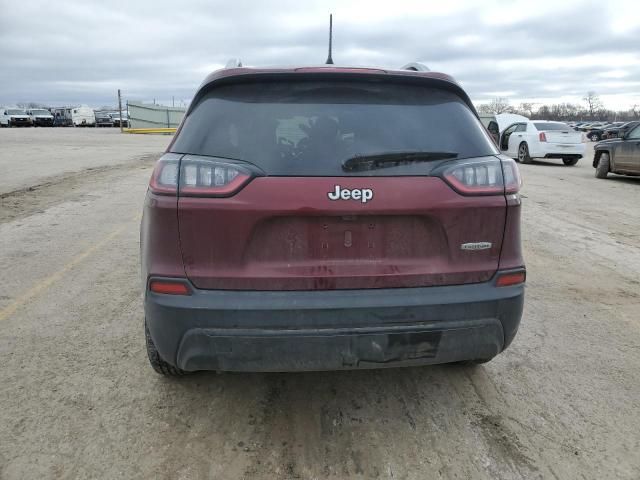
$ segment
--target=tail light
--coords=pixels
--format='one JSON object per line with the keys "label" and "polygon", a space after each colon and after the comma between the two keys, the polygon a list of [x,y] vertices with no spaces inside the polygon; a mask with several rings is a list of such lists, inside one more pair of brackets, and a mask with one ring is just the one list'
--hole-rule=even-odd
{"label": "tail light", "polygon": [[461,161],[447,167],[442,173],[442,177],[454,190],[464,195],[500,195],[506,193],[514,193],[519,190],[521,182],[518,167],[512,159],[502,159]]}
{"label": "tail light", "polygon": [[180,195],[191,196],[201,196],[222,197],[229,196],[237,192],[250,181],[253,176],[253,172],[243,165],[222,160],[199,157],[184,157],[181,163],[180,170],[179,190]]}
{"label": "tail light", "polygon": [[180,159],[181,155],[171,154],[170,153],[162,156],[157,162],[153,171],[149,185],[150,190],[154,193],[164,195],[176,195],[178,186],[178,172]]}
{"label": "tail light", "polygon": [[547,142],[547,140],[545,132],[540,132],[539,135],[539,141],[542,142]]}
{"label": "tail light", "polygon": [[502,163],[504,183],[505,190],[505,194],[513,194],[519,192],[522,185],[522,180],[517,163],[513,159],[509,158],[504,158],[501,163]]}
{"label": "tail light", "polygon": [[223,197],[233,195],[248,183],[254,175],[253,171],[243,165],[224,160],[171,154],[166,154],[157,161],[151,177],[149,187],[153,193],[164,195],[202,196]]}

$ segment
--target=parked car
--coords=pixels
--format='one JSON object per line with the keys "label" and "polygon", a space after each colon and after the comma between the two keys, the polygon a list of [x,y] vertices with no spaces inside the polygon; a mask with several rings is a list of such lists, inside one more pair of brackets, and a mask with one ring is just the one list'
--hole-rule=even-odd
{"label": "parked car", "polygon": [[525,273],[520,241],[520,180],[517,163],[501,155],[483,127],[467,94],[450,76],[434,72],[324,66],[274,69],[228,68],[210,74],[198,90],[174,139],[153,170],[145,203],[141,229],[141,251],[148,359],[155,371],[171,376],[199,370],[236,371],[324,370],[418,365],[463,361],[485,362],[506,349],[515,336],[523,308]]}
{"label": "parked car", "polygon": [[26,113],[24,109],[16,108],[4,108],[0,110],[0,127],[27,127],[32,126],[32,122],[30,116]]}
{"label": "parked car", "polygon": [[605,127],[592,126],[585,130],[585,137],[594,142],[599,141],[601,140],[604,133],[604,131]]}
{"label": "parked car", "polygon": [[98,127],[112,127],[115,125],[114,124],[113,120],[109,114],[102,112],[96,112],[95,115],[95,122],[96,120],[95,126]]}
{"label": "parked car", "polygon": [[576,122],[574,126],[572,128],[577,131],[583,131],[583,127],[584,129],[588,124],[589,126],[588,122]]}
{"label": "parked car", "polygon": [[594,158],[593,165],[595,169],[595,174],[597,178],[606,178],[609,173],[638,176],[636,175],[640,175],[640,121],[636,125],[629,129],[619,138],[602,141],[594,146]]}
{"label": "parked car", "polygon": [[610,127],[605,129],[602,138],[604,139],[621,137],[625,132],[639,124],[640,124],[640,121],[632,121],[630,122],[622,123],[618,125]]}
{"label": "parked car", "polygon": [[501,151],[506,155],[517,160],[522,163],[530,163],[533,158],[561,158],[566,166],[574,166],[584,154],[585,146],[582,140],[582,134],[574,131],[567,125],[561,122],[538,120],[519,122],[514,124],[505,129],[501,135],[500,146]]}
{"label": "parked car", "polygon": [[604,123],[600,122],[591,122],[580,125],[578,128],[580,131],[588,133],[591,130],[604,128]]}
{"label": "parked car", "polygon": [[120,114],[121,113],[115,112],[117,113],[111,113],[110,115],[112,119],[114,127],[120,127],[121,123],[123,127],[128,127],[129,123],[129,121],[127,113],[125,112],[122,113],[122,120]]}
{"label": "parked car", "polygon": [[50,111],[45,109],[30,109],[25,112],[30,116],[32,124],[35,126],[53,126],[53,120],[54,118]]}

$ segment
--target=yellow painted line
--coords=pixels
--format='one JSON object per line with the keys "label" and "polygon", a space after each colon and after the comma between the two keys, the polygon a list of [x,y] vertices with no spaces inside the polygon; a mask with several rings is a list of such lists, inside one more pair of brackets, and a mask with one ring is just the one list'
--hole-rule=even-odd
{"label": "yellow painted line", "polygon": [[128,225],[122,225],[110,233],[100,241],[75,256],[59,270],[47,277],[39,281],[26,292],[18,297],[11,303],[0,311],[0,321],[3,321],[13,314],[20,308],[36,297],[62,278],[67,273],[99,249],[106,245],[117,236],[123,232]]}

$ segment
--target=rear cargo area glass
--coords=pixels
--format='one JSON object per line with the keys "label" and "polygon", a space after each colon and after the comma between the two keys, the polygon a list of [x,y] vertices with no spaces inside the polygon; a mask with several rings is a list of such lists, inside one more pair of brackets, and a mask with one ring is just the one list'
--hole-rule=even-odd
{"label": "rear cargo area glass", "polygon": [[188,115],[171,151],[246,161],[258,167],[268,176],[324,176],[427,175],[437,162],[402,164],[389,168],[364,171],[346,171],[341,167],[344,160],[357,156],[393,152],[428,151],[456,153],[458,159],[493,155],[497,153],[480,122],[465,103],[455,94],[444,90],[412,85],[365,82],[266,82],[221,86],[212,89],[199,99]]}

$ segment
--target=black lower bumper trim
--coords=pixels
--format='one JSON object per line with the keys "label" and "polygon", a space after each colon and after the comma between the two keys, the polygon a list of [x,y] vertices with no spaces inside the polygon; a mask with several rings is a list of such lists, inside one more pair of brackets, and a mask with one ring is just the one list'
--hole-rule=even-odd
{"label": "black lower bumper trim", "polygon": [[188,331],[183,338],[178,351],[177,360],[178,367],[188,371],[205,370],[235,371],[302,371],[392,367],[444,363],[470,359],[486,359],[494,357],[502,350],[504,334],[499,320],[450,323],[446,327],[436,324],[415,325],[366,329],[327,329],[250,332],[198,329]]}
{"label": "black lower bumper trim", "polygon": [[492,281],[480,284],[439,287],[356,290],[267,292],[247,291],[209,291],[194,289],[191,296],[166,295],[146,292],[145,313],[150,333],[158,351],[165,361],[185,370],[264,371],[327,370],[445,363],[454,361],[491,358],[506,348],[515,336],[522,316],[524,285],[496,288]]}

